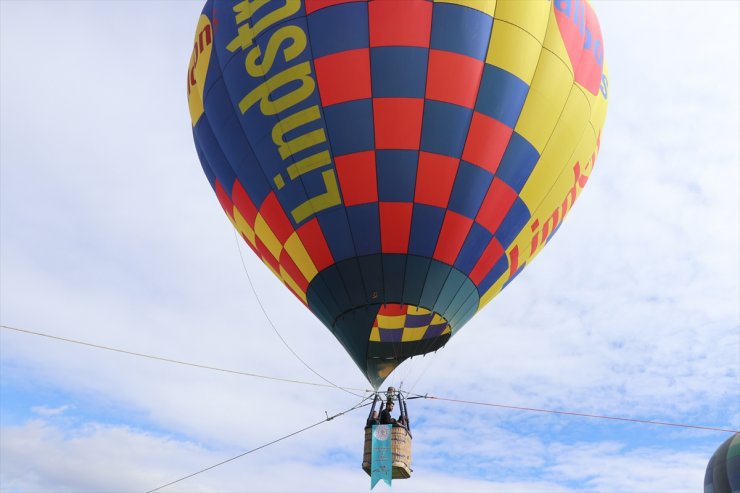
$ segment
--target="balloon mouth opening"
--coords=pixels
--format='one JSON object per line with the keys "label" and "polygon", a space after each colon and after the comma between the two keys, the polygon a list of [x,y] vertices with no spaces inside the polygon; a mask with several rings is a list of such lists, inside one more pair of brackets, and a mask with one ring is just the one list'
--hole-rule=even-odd
{"label": "balloon mouth opening", "polygon": [[379,307],[369,334],[367,357],[364,370],[367,378],[376,390],[395,369],[408,358],[437,350],[447,342],[452,333],[451,325],[443,316],[429,309],[409,304],[395,303],[386,303]]}

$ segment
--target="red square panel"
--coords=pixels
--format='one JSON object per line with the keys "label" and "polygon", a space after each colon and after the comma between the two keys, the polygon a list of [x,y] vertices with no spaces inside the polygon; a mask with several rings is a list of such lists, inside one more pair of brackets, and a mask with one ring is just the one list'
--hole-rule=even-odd
{"label": "red square panel", "polygon": [[233,222],[233,204],[226,191],[218,179],[215,182],[215,192],[220,203],[223,209],[232,220]]}
{"label": "red square panel", "polygon": [[251,227],[254,228],[255,221],[257,213],[257,210],[253,202],[241,184],[238,179],[236,179],[232,188],[232,199],[236,208]]}
{"label": "red square panel", "polygon": [[435,206],[443,208],[447,207],[450,195],[452,189],[459,164],[459,159],[451,157],[421,151],[419,154],[414,202],[418,203]]}
{"label": "red square panel", "polygon": [[287,252],[288,251],[282,250],[281,252],[279,261],[280,265],[295,282],[304,293],[308,290],[308,282],[298,267]]}
{"label": "red square panel", "polygon": [[430,39],[432,13],[432,3],[425,0],[386,0],[369,3],[369,31],[371,47],[384,46],[404,46],[429,47]]}
{"label": "red square panel", "polygon": [[294,231],[293,227],[276,196],[274,191],[270,192],[262,204],[259,211],[262,216],[269,227],[283,245]]}
{"label": "red square panel", "polygon": [[422,123],[424,100],[415,98],[374,98],[373,103],[375,139],[376,149],[407,149],[414,150],[419,149]]}
{"label": "red square panel", "polygon": [[472,225],[473,220],[447,209],[433,257],[450,265],[453,265]]}
{"label": "red square panel", "polygon": [[383,253],[407,253],[413,207],[413,203],[395,202],[379,202],[381,234],[381,249]]}
{"label": "red square panel", "polygon": [[338,174],[341,190],[345,205],[348,206],[378,201],[376,170],[375,155],[374,151],[365,151],[362,152],[335,157],[335,162]]}
{"label": "red square panel", "polygon": [[472,282],[477,286],[478,286],[505,252],[500,242],[496,238],[492,238],[490,242],[484,251],[476,264],[472,270],[469,276]]}
{"label": "red square panel", "polygon": [[302,243],[305,247],[315,266],[320,271],[334,263],[334,261],[323,233],[317,219],[314,218],[309,221],[298,228],[297,233]]}
{"label": "red square panel", "polygon": [[393,316],[406,315],[407,311],[407,305],[401,304],[390,303],[390,304],[381,305],[377,315],[389,316]]}
{"label": "red square panel", "polygon": [[[364,1],[362,0],[306,0],[305,5],[306,14],[310,14],[315,11],[327,7],[334,5],[358,1]],[[289,1],[295,1],[291,0]]]}
{"label": "red square panel", "polygon": [[450,103],[469,108],[474,108],[482,75],[484,62],[473,58],[451,52],[436,50],[430,50],[428,71],[427,75],[426,98]]}
{"label": "red square panel", "polygon": [[369,48],[343,51],[315,59],[314,62],[322,106],[327,106],[343,102],[371,97],[371,85]]}
{"label": "red square panel", "polygon": [[513,130],[504,124],[494,119],[474,111],[462,156],[464,160],[489,171],[495,173],[510,139]]}
{"label": "red square panel", "polygon": [[280,266],[278,261],[271,253],[267,247],[262,241],[259,237],[256,237],[256,249],[259,251],[261,259],[264,263],[270,266],[275,272],[279,272],[279,268]]}
{"label": "red square panel", "polygon": [[517,196],[515,191],[500,179],[495,177],[482,203],[475,220],[487,229],[490,233],[495,234],[498,228],[514,202]]}

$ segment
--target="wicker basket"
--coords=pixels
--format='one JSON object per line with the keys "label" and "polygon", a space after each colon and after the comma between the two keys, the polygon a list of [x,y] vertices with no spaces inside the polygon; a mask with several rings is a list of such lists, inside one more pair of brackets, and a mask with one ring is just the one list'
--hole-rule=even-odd
{"label": "wicker basket", "polygon": [[[405,428],[395,425],[392,429],[392,479],[405,479],[410,477],[412,472],[411,463],[412,440],[411,436]],[[369,475],[371,474],[372,429],[371,427],[365,427],[365,433],[364,450],[362,466],[363,470]]]}

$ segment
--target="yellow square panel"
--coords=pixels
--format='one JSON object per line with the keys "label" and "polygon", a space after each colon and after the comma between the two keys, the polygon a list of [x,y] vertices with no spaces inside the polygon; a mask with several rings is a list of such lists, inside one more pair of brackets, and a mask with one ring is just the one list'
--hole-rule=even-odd
{"label": "yellow square panel", "polygon": [[380,336],[378,327],[372,327],[369,340],[375,342],[380,342]]}
{"label": "yellow square panel", "polygon": [[555,15],[554,14],[549,17],[546,33],[543,44],[544,49],[548,50],[554,54],[566,64],[570,72],[574,72],[567,50],[563,41],[559,26]]}
{"label": "yellow square panel", "polygon": [[571,165],[573,153],[589,121],[590,115],[589,101],[579,86],[573,85],[568,99],[553,133],[536,166],[520,193],[522,199],[531,212],[538,207],[539,203],[552,187],[564,167]]}
{"label": "yellow square panel", "polygon": [[544,40],[552,6],[550,0],[498,0],[495,12],[495,19],[505,21],[519,27],[528,33],[537,40],[540,46]]}
{"label": "yellow square panel", "polygon": [[434,0],[435,3],[443,3],[454,4],[463,6],[468,7],[480,11],[489,15],[493,17],[497,2],[496,0]]}
{"label": "yellow square panel", "polygon": [[281,265],[280,270],[280,276],[283,280],[286,285],[291,288],[291,289],[303,302],[305,305],[307,302],[307,296],[298,285],[285,269]]}
{"label": "yellow square panel", "polygon": [[538,152],[542,153],[547,142],[556,125],[573,85],[573,77],[567,66],[553,54],[543,50],[540,57],[529,91],[516,126],[515,131],[521,135],[536,148]]}
{"label": "yellow square panel", "polygon": [[309,282],[315,277],[318,272],[314,264],[299,237],[296,231],[286,240],[285,249],[306,279]]}
{"label": "yellow square panel", "polygon": [[426,332],[427,328],[425,325],[424,327],[414,328],[405,328],[402,335],[402,342],[417,341],[421,340]]}
{"label": "yellow square panel", "polygon": [[391,316],[377,315],[377,324],[379,328],[386,329],[400,329],[404,327],[405,319],[405,315]]}
{"label": "yellow square panel", "polygon": [[504,22],[494,22],[491,38],[486,58],[486,63],[496,66],[516,76],[524,81],[529,85],[535,72],[542,47],[538,41],[520,28]]}
{"label": "yellow square panel", "polygon": [[250,244],[254,246],[256,245],[255,238],[255,232],[242,215],[236,207],[234,207],[234,224],[237,231],[246,237]]}
{"label": "yellow square panel", "polygon": [[257,214],[255,221],[255,226],[254,228],[256,236],[261,240],[275,259],[279,259],[283,247],[282,245],[267,223],[261,215],[262,214]]}
{"label": "yellow square panel", "polygon": [[438,314],[435,313],[435,314],[431,322],[430,321],[430,325],[437,325],[446,322],[446,320]]}

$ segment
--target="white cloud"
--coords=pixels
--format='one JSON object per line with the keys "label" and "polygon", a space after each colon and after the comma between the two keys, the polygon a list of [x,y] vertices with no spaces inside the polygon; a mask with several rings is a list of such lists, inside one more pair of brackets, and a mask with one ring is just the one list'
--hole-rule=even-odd
{"label": "white cloud", "polygon": [[56,407],[48,407],[43,405],[41,406],[35,406],[31,407],[31,412],[39,416],[44,417],[48,417],[61,415],[71,408],[71,406],[65,405],[60,406]]}
{"label": "white cloud", "polygon": [[[410,481],[394,481],[392,489],[400,491],[454,491],[561,492],[581,491],[620,492],[694,491],[703,480],[694,472],[705,462],[702,454],[656,448],[629,450],[617,442],[554,444],[546,445],[536,438],[523,438],[494,428],[491,441],[474,444],[481,450],[466,450],[468,444],[459,441],[457,434],[429,437],[415,445],[418,453],[429,455],[430,449],[444,454],[440,460],[422,460]],[[127,427],[89,423],[80,428],[64,430],[45,420],[32,420],[21,425],[3,428],[1,485],[5,491],[147,491],[201,470],[247,451],[231,449],[211,449],[190,441],[184,441]],[[332,425],[328,424],[295,438],[301,445],[278,444],[253,453],[168,487],[164,491],[367,491],[370,479],[360,471],[356,443],[351,447],[335,444],[326,450],[334,435]],[[476,479],[446,457],[463,454],[465,459],[478,460],[489,456],[488,462],[469,466],[487,468],[488,479]],[[506,471],[518,467],[536,472],[540,479],[518,480]],[[582,480],[583,488],[568,485]]]}

